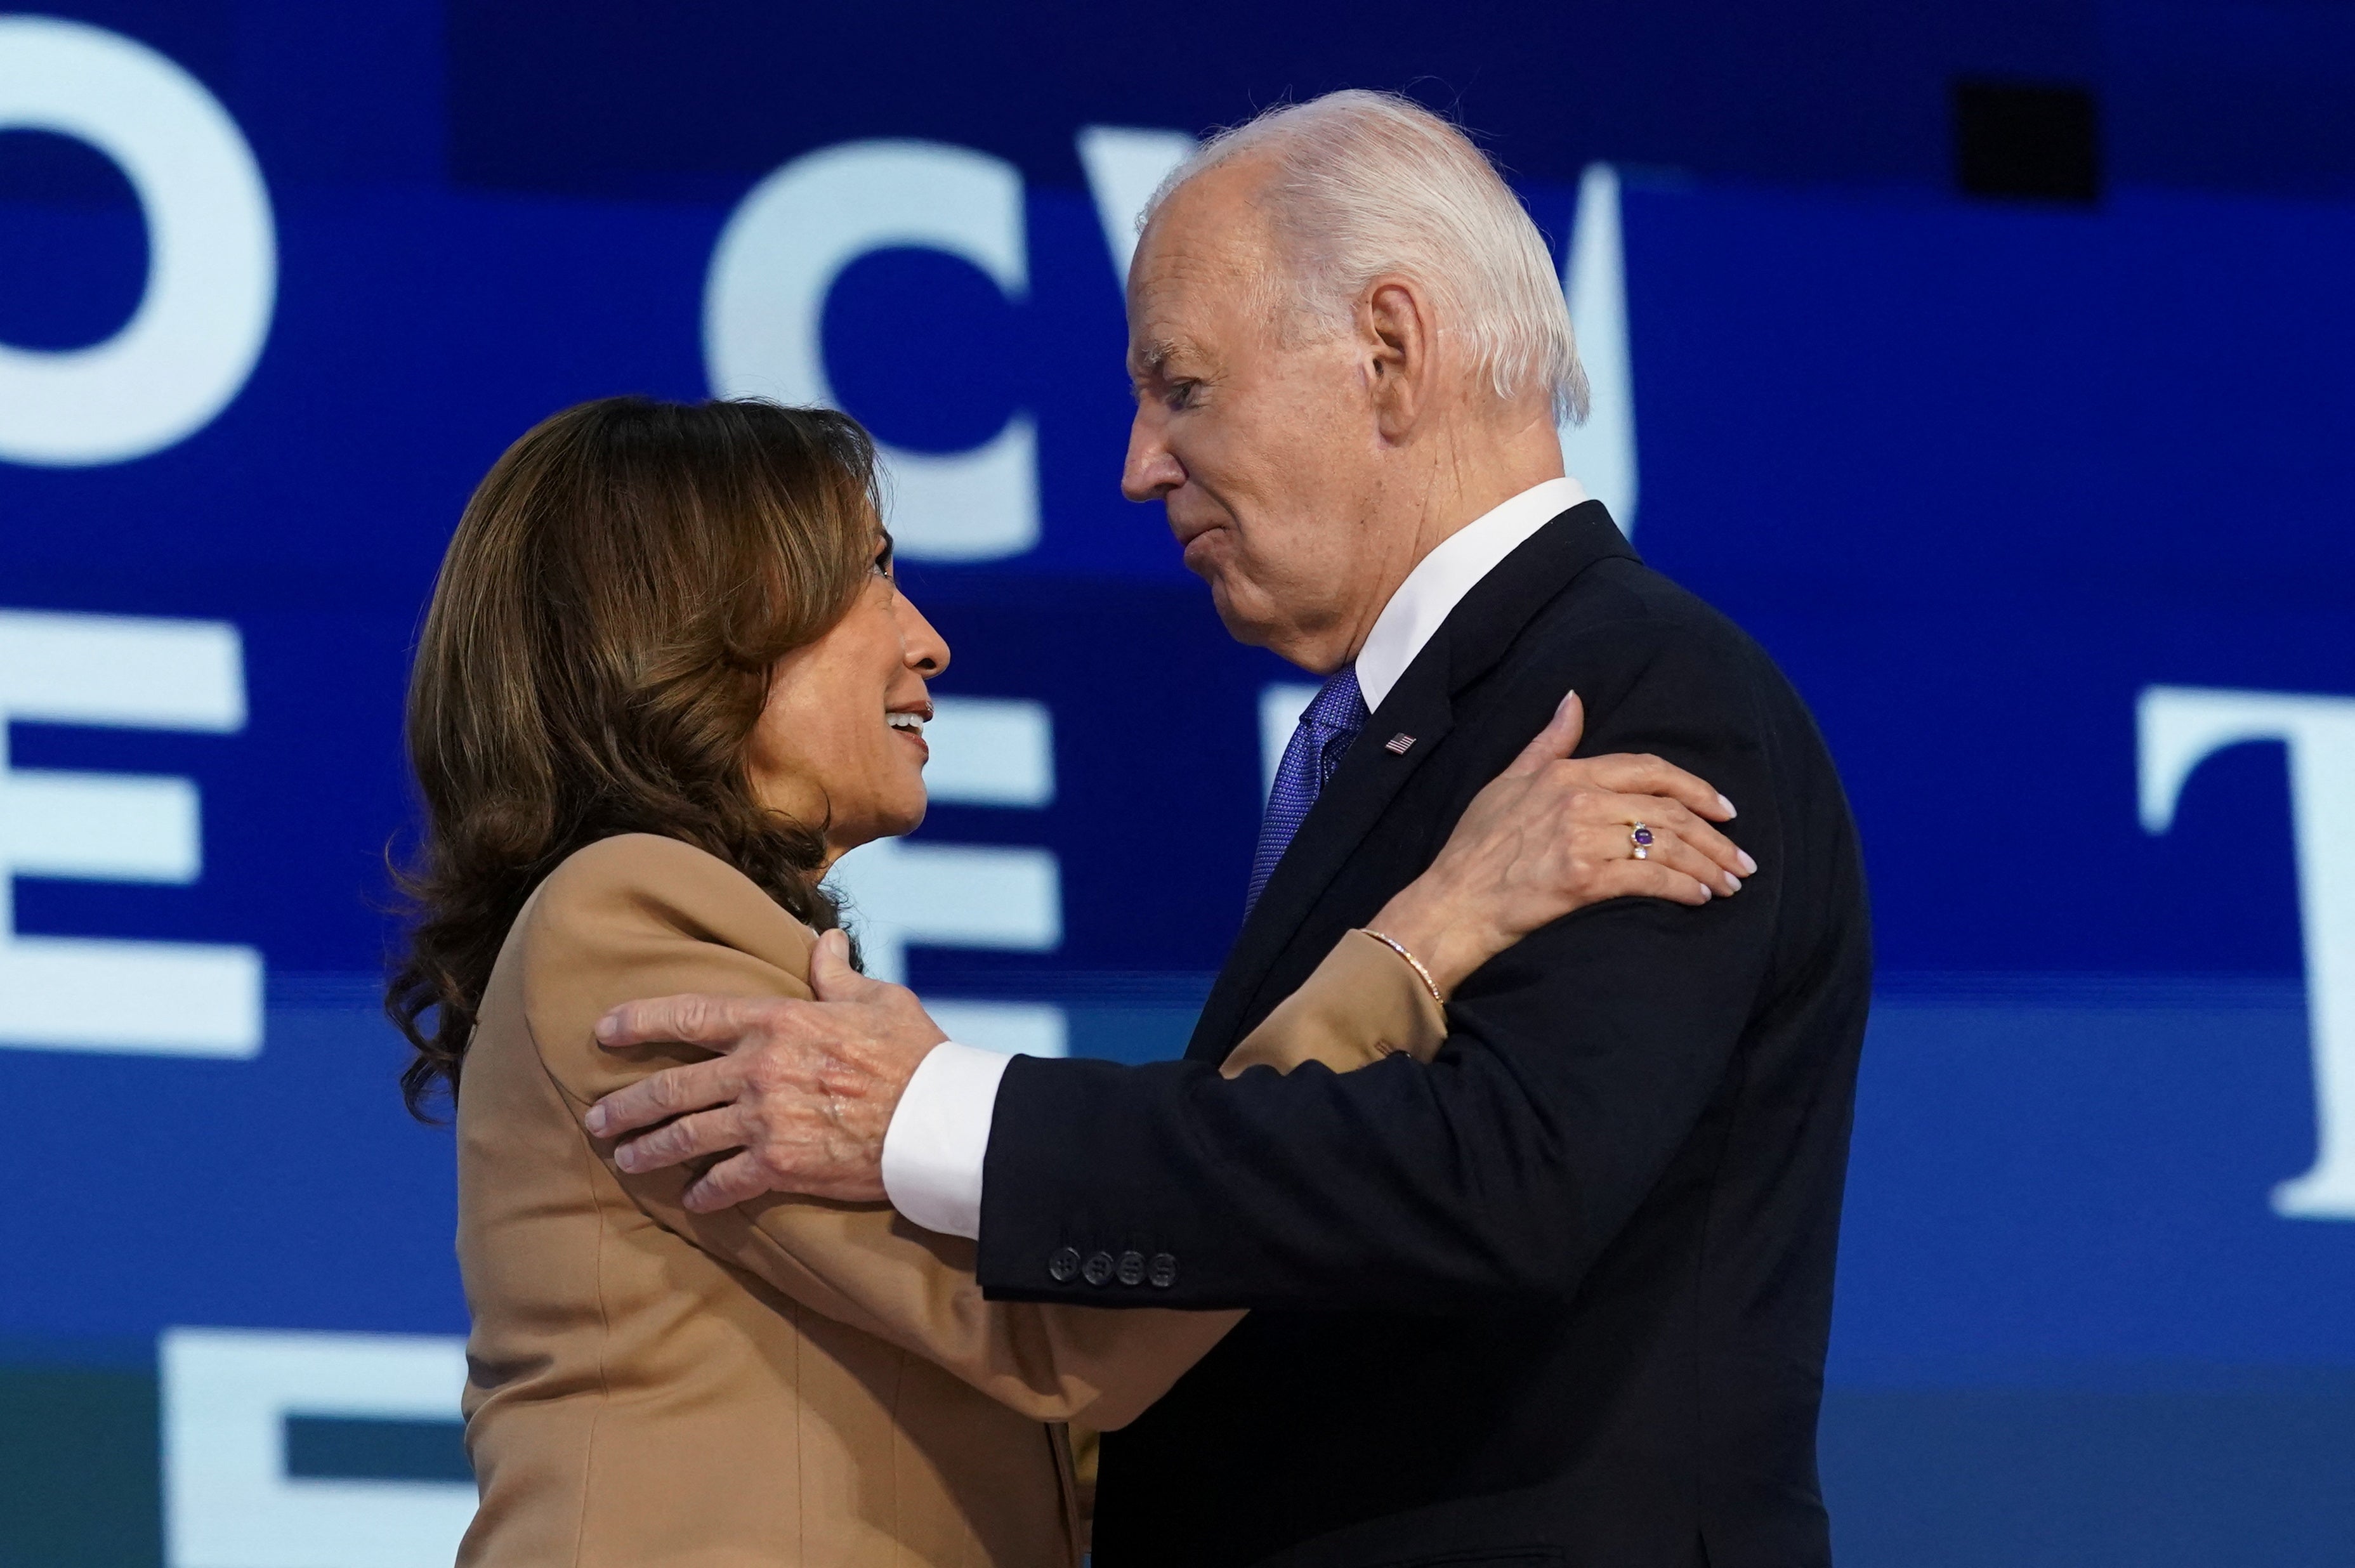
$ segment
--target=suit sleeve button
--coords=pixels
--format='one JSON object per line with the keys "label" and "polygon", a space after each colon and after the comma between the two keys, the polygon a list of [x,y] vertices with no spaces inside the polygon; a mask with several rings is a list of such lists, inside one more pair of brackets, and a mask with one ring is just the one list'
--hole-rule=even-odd
{"label": "suit sleeve button", "polygon": [[1120,1284],[1125,1286],[1135,1286],[1143,1283],[1146,1276],[1146,1262],[1141,1252],[1131,1251],[1122,1253],[1117,1261],[1116,1276]]}
{"label": "suit sleeve button", "polygon": [[1156,1288],[1168,1288],[1174,1285],[1177,1276],[1177,1261],[1173,1254],[1160,1252],[1150,1260],[1147,1275],[1150,1285]]}
{"label": "suit sleeve button", "polygon": [[1115,1263],[1111,1253],[1100,1251],[1088,1257],[1082,1271],[1082,1276],[1091,1286],[1102,1286],[1112,1278]]}
{"label": "suit sleeve button", "polygon": [[1050,1277],[1057,1283],[1069,1283],[1081,1270],[1081,1259],[1077,1250],[1064,1246],[1050,1255],[1047,1266]]}

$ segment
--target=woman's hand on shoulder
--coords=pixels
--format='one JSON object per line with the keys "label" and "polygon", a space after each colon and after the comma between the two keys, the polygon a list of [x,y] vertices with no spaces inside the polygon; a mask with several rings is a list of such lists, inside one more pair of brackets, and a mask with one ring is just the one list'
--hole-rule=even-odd
{"label": "woman's hand on shoulder", "polygon": [[1583,707],[1574,691],[1563,699],[1553,720],[1508,768],[1476,795],[1430,869],[1384,907],[1370,927],[1407,948],[1424,965],[1443,994],[1528,933],[1585,906],[1620,897],[1650,897],[1697,906],[1738,892],[1756,863],[1713,825],[1733,819],[1734,805],[1706,782],[1655,756],[1621,754],[1572,759],[1583,729]]}

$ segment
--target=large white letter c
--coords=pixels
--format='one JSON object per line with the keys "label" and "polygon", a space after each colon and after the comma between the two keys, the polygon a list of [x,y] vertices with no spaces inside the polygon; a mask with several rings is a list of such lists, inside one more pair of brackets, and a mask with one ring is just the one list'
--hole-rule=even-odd
{"label": "large white letter c", "polygon": [[[844,144],[803,155],[770,175],[737,207],[714,250],[706,287],[704,326],[707,373],[719,396],[767,396],[790,403],[835,403],[821,345],[821,322],[828,290],[843,268],[866,251],[898,246],[943,251],[977,265],[1010,297],[1028,291],[1023,190],[1020,172],[1004,160],[953,144],[892,140]],[[1029,415],[1017,412],[995,438],[971,452],[942,456],[881,447],[894,492],[892,524],[898,546],[910,557],[946,560],[990,559],[1023,553],[1039,537],[1036,432]]]}
{"label": "large white letter c", "polygon": [[138,196],[148,234],[149,275],[140,304],[123,329],[101,344],[58,353],[0,345],[0,459],[27,464],[80,466],[126,461],[167,447],[201,429],[238,394],[253,368],[270,327],[276,282],[275,228],[261,173],[233,119],[202,85],[170,59],[121,35],[75,23],[39,17],[0,18],[0,129],[41,130],[83,141],[117,163]]}

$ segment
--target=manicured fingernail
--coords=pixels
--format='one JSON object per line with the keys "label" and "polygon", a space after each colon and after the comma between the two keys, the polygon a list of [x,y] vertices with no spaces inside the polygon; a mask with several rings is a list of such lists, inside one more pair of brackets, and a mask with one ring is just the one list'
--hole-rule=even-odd
{"label": "manicured fingernail", "polygon": [[589,1131],[594,1136],[602,1136],[605,1133],[607,1115],[602,1104],[591,1106],[584,1119]]}
{"label": "manicured fingernail", "polygon": [[1757,864],[1753,857],[1745,851],[1738,851],[1744,876],[1754,875],[1757,870]]}
{"label": "manicured fingernail", "polygon": [[608,1014],[599,1019],[592,1031],[600,1041],[610,1041],[618,1032],[619,1026],[615,1015]]}
{"label": "manicured fingernail", "polygon": [[1717,797],[1721,805],[1729,818],[1732,817],[1737,815],[1736,809],[1729,798],[1721,794]]}
{"label": "manicured fingernail", "polygon": [[1737,893],[1741,891],[1742,884],[1739,879],[1728,874],[1725,880],[1729,894]]}

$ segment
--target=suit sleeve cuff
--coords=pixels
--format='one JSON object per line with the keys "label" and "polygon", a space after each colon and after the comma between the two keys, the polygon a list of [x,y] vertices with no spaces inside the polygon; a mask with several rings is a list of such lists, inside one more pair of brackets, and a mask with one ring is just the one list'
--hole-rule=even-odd
{"label": "suit sleeve cuff", "polygon": [[983,1175],[999,1082],[1011,1057],[945,1040],[925,1056],[908,1083],[888,1126],[881,1153],[881,1179],[890,1202],[907,1220],[929,1231],[977,1240],[979,1235]]}

